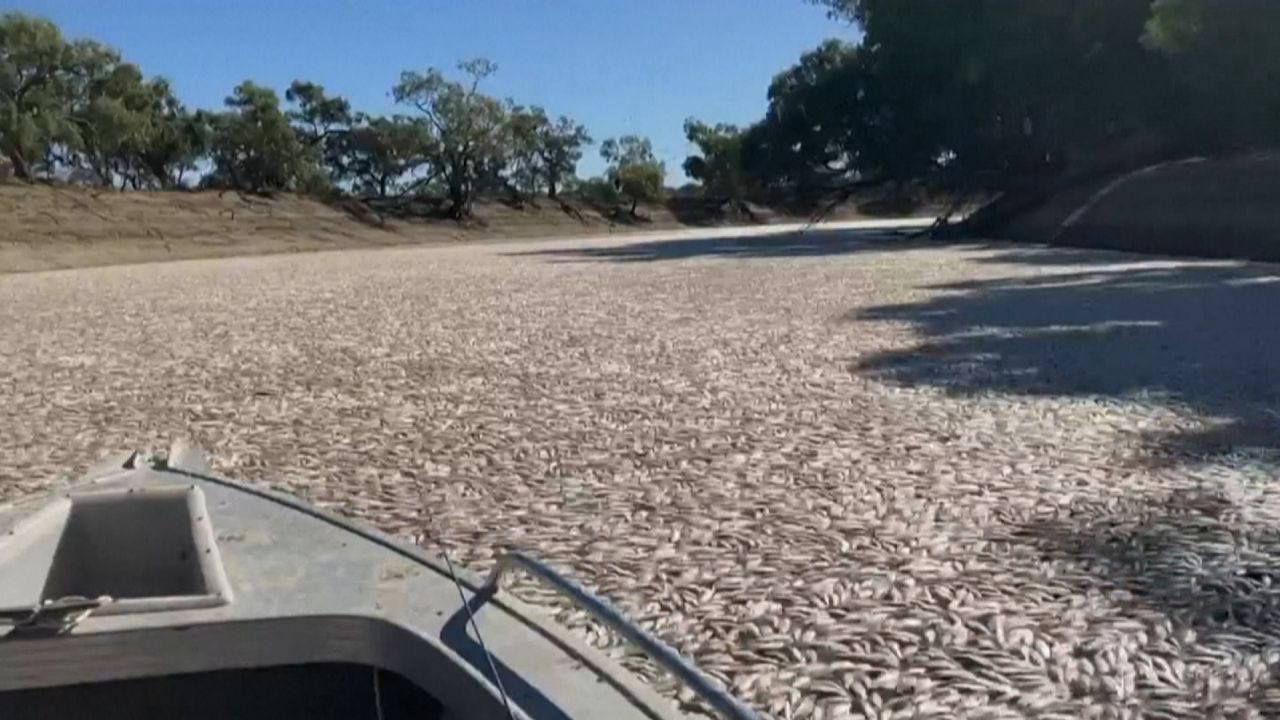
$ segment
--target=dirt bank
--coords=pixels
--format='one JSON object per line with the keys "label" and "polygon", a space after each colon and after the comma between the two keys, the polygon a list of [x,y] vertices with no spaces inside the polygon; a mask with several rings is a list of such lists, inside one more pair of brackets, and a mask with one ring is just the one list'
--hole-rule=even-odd
{"label": "dirt bank", "polygon": [[1009,240],[1182,256],[1280,261],[1280,153],[1256,153],[1222,158],[1192,158],[1154,165],[1085,183],[1063,191],[999,227],[994,234]]}
{"label": "dirt bank", "polygon": [[[733,224],[794,222],[808,217],[760,209],[752,219],[717,214],[700,201],[676,198],[660,206],[641,207],[640,218],[611,218],[580,203],[551,201],[544,198],[518,207],[495,201],[477,202],[474,219],[465,225],[430,215],[428,208],[416,208],[411,212],[380,212],[354,201],[328,204],[290,194],[267,198],[227,192],[144,192],[124,193],[80,188],[0,183],[0,273],[44,270],[156,261],[386,246],[453,243],[496,238],[564,237]],[[837,209],[831,219],[856,219],[862,216],[853,206]]]}

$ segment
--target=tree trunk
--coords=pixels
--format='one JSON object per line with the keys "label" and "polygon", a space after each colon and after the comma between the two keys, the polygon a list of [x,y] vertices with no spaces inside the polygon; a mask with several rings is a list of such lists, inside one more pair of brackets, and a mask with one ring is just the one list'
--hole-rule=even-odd
{"label": "tree trunk", "polygon": [[451,203],[449,211],[450,217],[456,220],[460,220],[465,217],[466,203],[466,195],[460,183],[456,183],[451,181],[449,187],[449,195]]}
{"label": "tree trunk", "polygon": [[14,174],[18,177],[29,182],[33,179],[29,163],[23,158],[20,152],[15,149],[6,153],[9,160],[13,168]]}
{"label": "tree trunk", "polygon": [[557,198],[557,182],[555,178],[548,178],[548,197],[553,200]]}
{"label": "tree trunk", "polygon": [[239,176],[239,172],[235,166],[234,162],[228,162],[222,165],[225,172],[225,178],[222,182],[225,186],[229,181],[230,188],[238,191],[242,191],[246,189]]}
{"label": "tree trunk", "polygon": [[633,217],[637,217],[638,198],[633,197],[631,206],[630,211],[630,215]]}
{"label": "tree trunk", "polygon": [[462,218],[467,218],[471,216],[475,195],[474,187],[469,184],[465,188],[464,193],[462,211]]}
{"label": "tree trunk", "polygon": [[508,194],[511,204],[517,209],[523,209],[524,205],[524,196],[520,189],[510,182],[504,179],[503,182],[504,188]]}

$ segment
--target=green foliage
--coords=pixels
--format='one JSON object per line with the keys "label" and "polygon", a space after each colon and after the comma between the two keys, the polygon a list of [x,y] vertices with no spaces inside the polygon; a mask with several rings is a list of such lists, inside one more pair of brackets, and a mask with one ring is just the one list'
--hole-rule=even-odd
{"label": "green foliage", "polygon": [[355,119],[349,101],[339,96],[329,96],[322,85],[296,79],[285,92],[286,99],[294,108],[285,114],[294,124],[294,130],[306,156],[305,161],[309,168],[299,171],[299,176],[308,175],[306,184],[314,189],[311,194],[322,194],[322,183],[318,178],[327,172],[330,182],[339,178],[343,142]]}
{"label": "green foliage", "polygon": [[638,203],[642,201],[656,201],[662,198],[665,175],[665,165],[654,156],[649,138],[633,135],[627,135],[616,139],[610,138],[601,144],[600,155],[609,165],[606,175],[622,197],[631,203],[629,212],[634,217],[637,213]]}
{"label": "green foliage", "polygon": [[183,110],[164,80],[145,81],[137,66],[122,62],[111,52],[95,52],[82,62],[84,86],[73,103],[72,119],[78,129],[78,142],[74,148],[79,163],[92,171],[102,184],[108,186],[118,179],[122,187],[131,186],[136,189],[146,185],[167,186],[171,181],[170,171],[186,159],[173,145],[183,138],[179,128]]}
{"label": "green foliage", "polygon": [[751,135],[745,151],[748,166],[763,179],[792,186],[837,187],[853,183],[925,181],[953,191],[997,191],[1017,185],[1023,178],[1048,175],[1089,163],[1165,123],[1173,97],[1164,60],[1141,43],[1152,9],[1151,0],[1050,0],[1016,3],[987,0],[949,4],[932,0],[817,0],[836,16],[857,24],[865,35],[858,46],[830,42],[801,58],[799,65],[777,76],[770,88],[770,111]]}
{"label": "green foliage", "polygon": [[850,22],[861,24],[865,23],[865,0],[807,0],[812,4],[826,7],[829,15],[833,18],[846,20]]}
{"label": "green foliage", "polygon": [[280,191],[293,187],[299,174],[306,166],[306,153],[287,117],[281,109],[278,97],[274,91],[246,80],[236,87],[233,94],[225,100],[226,112],[207,116],[212,128],[210,148],[216,178],[234,188],[256,192]]}
{"label": "green foliage", "polygon": [[[336,160],[338,178],[351,182],[356,193],[384,198],[402,194],[410,188],[410,174],[424,166],[431,151],[431,136],[425,120],[397,115],[391,118],[359,116],[357,123],[338,140]],[[428,174],[417,178],[414,184],[428,184],[433,177]]]}
{"label": "green foliage", "polygon": [[539,107],[526,108],[521,106],[511,106],[508,117],[511,145],[510,159],[507,174],[510,183],[521,192],[532,193],[541,189],[543,182],[538,151],[540,143],[540,131],[548,121],[544,110]]}
{"label": "green foliage", "polygon": [[1146,24],[1142,41],[1147,47],[1173,55],[1184,54],[1201,41],[1203,25],[1207,19],[1204,12],[1207,9],[1203,3],[1186,0],[1153,0],[1151,17]]}
{"label": "green foliage", "polygon": [[598,208],[616,208],[621,199],[618,188],[613,181],[606,177],[595,176],[583,180],[576,184],[574,191],[586,202]]}
{"label": "green foliage", "polygon": [[[446,194],[454,217],[466,217],[478,191],[557,192],[574,178],[576,165],[591,138],[584,127],[563,115],[553,120],[543,108],[516,106],[481,93],[478,86],[497,69],[483,58],[458,64],[462,80],[450,79],[437,69],[403,73],[391,92],[397,101],[417,109],[419,117],[378,117],[355,112],[346,98],[329,94],[319,83],[296,79],[286,91],[287,112],[274,90],[247,81],[237,86],[220,111],[190,111],[179,102],[166,79],[145,77],[140,68],[123,60],[116,51],[89,40],[67,41],[52,22],[12,12],[0,14],[0,150],[19,177],[63,174],[125,189],[182,187],[187,173],[201,166],[211,167],[200,185],[260,192],[291,190],[318,195],[349,191],[382,199],[416,191]],[[652,192],[637,169],[625,171],[636,194]]]}
{"label": "green foliage", "polygon": [[319,146],[331,137],[344,131],[354,120],[349,101],[341,97],[327,95],[322,85],[296,79],[286,91],[286,100],[295,105],[296,109],[289,112],[287,117],[299,124],[297,132],[301,140],[311,146]]}
{"label": "green foliage", "polygon": [[740,141],[744,170],[762,186],[792,188],[804,193],[815,192],[869,175],[907,175],[933,162],[937,148],[896,146],[892,127],[906,119],[880,110],[879,84],[867,64],[867,53],[860,47],[831,39],[801,57],[799,64],[775,76],[768,90],[769,105],[764,119],[746,131]]}
{"label": "green foliage", "polygon": [[626,135],[619,138],[608,138],[602,144],[600,150],[601,157],[609,164],[616,167],[626,165],[646,163],[655,160],[650,140],[646,137],[634,135]]}
{"label": "green foliage", "polygon": [[91,53],[81,61],[83,87],[72,100],[71,118],[79,131],[74,146],[81,160],[104,185],[110,185],[118,175],[124,183],[130,177],[137,181],[132,163],[145,143],[149,118],[150,98],[139,69],[106,53]]}
{"label": "green foliage", "polygon": [[584,126],[563,115],[553,122],[542,107],[523,108],[518,106],[511,109],[510,122],[512,146],[512,176],[517,186],[529,192],[545,189],[549,197],[555,198],[566,179],[575,175],[577,162],[581,159],[583,146],[591,143],[592,139]]}
{"label": "green foliage", "polygon": [[292,184],[292,188],[296,193],[318,199],[327,200],[338,196],[338,189],[330,175],[324,167],[315,163],[305,162],[299,166],[295,173]]}
{"label": "green foliage", "polygon": [[58,28],[52,22],[16,13],[0,14],[0,147],[19,177],[32,178],[38,165],[49,164],[51,152],[57,144],[76,141],[76,131],[69,118],[68,105],[75,64],[73,47],[65,42]]}
{"label": "green foliage", "polygon": [[1015,3],[993,0],[947,3],[932,0],[813,0],[837,17],[858,25],[865,34],[859,47],[846,46],[838,63],[833,47],[820,48],[774,82],[770,92],[770,111],[746,144],[746,163],[758,177],[795,185],[808,173],[820,177],[832,166],[853,169],[852,179],[932,180],[947,188],[1007,189],[1028,178],[1097,167],[1127,156],[1127,147],[1168,156],[1226,148],[1270,145],[1280,141],[1280,44],[1273,40],[1280,23],[1280,3],[1203,0],[1049,0]]}
{"label": "green foliage", "polygon": [[189,169],[203,150],[203,135],[192,125],[192,118],[178,102],[164,79],[145,80],[137,66],[122,61],[117,52],[89,40],[66,42],[52,23],[16,14],[0,15],[0,145],[19,176],[30,178],[37,163],[49,174],[57,167],[88,169],[104,186],[119,181],[123,187],[171,186],[184,169]]}
{"label": "green foliage", "polygon": [[691,118],[685,121],[684,129],[687,140],[698,148],[699,154],[687,157],[683,164],[684,172],[700,186],[702,195],[714,198],[743,207],[748,196],[755,185],[751,176],[746,172],[744,164],[744,143],[747,139],[747,133],[736,125],[720,124],[713,126]]}
{"label": "green foliage", "polygon": [[653,202],[659,201],[663,197],[665,171],[662,162],[650,162],[625,165],[611,170],[611,177],[623,197],[630,200],[631,204],[629,212],[632,216],[636,216],[638,203],[642,201]]}
{"label": "green foliage", "polygon": [[416,108],[423,116],[430,140],[425,146],[427,162],[444,186],[451,204],[449,210],[451,216],[460,219],[468,215],[478,188],[492,186],[511,158],[512,144],[506,106],[496,99],[478,91],[479,84],[496,71],[497,66],[482,58],[459,63],[458,69],[468,78],[466,82],[448,80],[439,69],[432,68],[424,72],[405,71],[391,91],[396,101]]}
{"label": "green foliage", "polygon": [[1166,58],[1180,97],[1171,118],[1182,139],[1230,146],[1272,144],[1280,140],[1280,43],[1276,43],[1276,33],[1280,28],[1280,2],[1213,2],[1209,0],[1154,0],[1142,40],[1144,45]]}
{"label": "green foliage", "polygon": [[203,114],[190,112],[176,100],[168,83],[163,79],[153,79],[149,84],[151,105],[146,136],[137,155],[137,162],[158,186],[168,188],[182,186],[185,174],[197,168],[199,160],[207,154],[211,141],[211,129]]}

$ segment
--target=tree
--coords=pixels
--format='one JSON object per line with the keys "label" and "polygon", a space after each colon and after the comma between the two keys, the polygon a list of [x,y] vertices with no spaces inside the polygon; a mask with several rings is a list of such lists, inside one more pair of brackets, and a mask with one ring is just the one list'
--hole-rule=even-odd
{"label": "tree", "polygon": [[168,82],[162,78],[155,78],[148,83],[151,102],[147,134],[138,157],[139,164],[144,167],[156,184],[163,188],[179,187],[183,185],[185,173],[196,169],[199,161],[209,150],[211,139],[211,128],[204,115],[188,111],[174,96]]}
{"label": "tree", "polygon": [[102,185],[110,186],[118,179],[122,189],[129,185],[138,190],[150,177],[141,157],[152,140],[153,125],[160,120],[155,116],[168,99],[157,94],[167,92],[167,86],[146,83],[137,65],[122,62],[116,53],[100,46],[85,44],[76,49],[76,80],[71,99],[70,119],[77,131],[75,140],[69,149],[77,162],[93,173]]}
{"label": "tree", "polygon": [[601,209],[606,208],[615,209],[620,199],[618,188],[613,181],[607,177],[595,176],[574,182],[572,190],[588,203]]}
{"label": "tree", "polygon": [[1275,41],[1275,32],[1280,26],[1280,4],[1272,2],[1210,2],[1206,0],[1154,0],[1142,38],[1143,45],[1169,61],[1170,75],[1178,93],[1178,101],[1169,105],[1178,109],[1173,117],[1180,140],[1229,146],[1275,144],[1280,138],[1280,46]]}
{"label": "tree", "polygon": [[661,198],[666,166],[654,156],[649,138],[633,135],[627,135],[616,139],[610,138],[603,143],[600,150],[601,156],[609,165],[606,175],[618,190],[620,194],[631,202],[630,213],[635,218],[639,201],[655,201]]}
{"label": "tree", "polygon": [[170,186],[174,170],[191,167],[204,147],[190,123],[192,117],[177,101],[169,84],[162,79],[145,80],[138,66],[123,61],[117,52],[91,40],[66,41],[52,23],[12,13],[0,16],[0,146],[20,177],[31,178],[34,165],[43,164],[46,171],[83,167],[105,186],[119,180],[122,187]]}
{"label": "tree", "polygon": [[342,132],[352,123],[353,117],[350,103],[344,97],[327,95],[323,86],[315,83],[295,79],[286,92],[286,100],[296,105],[296,109],[289,112],[287,117],[299,124],[298,133],[301,139],[309,145],[318,146],[333,136]]}
{"label": "tree", "polygon": [[511,110],[512,137],[515,166],[513,173],[518,184],[531,191],[545,188],[549,197],[554,199],[568,177],[572,177],[576,171],[577,162],[581,159],[583,146],[593,142],[585,126],[561,115],[553,124],[543,108],[535,106],[530,108],[516,107]]}
{"label": "tree", "polygon": [[939,3],[933,0],[817,0],[835,15],[860,25],[864,37],[858,46],[820,48],[775,80],[770,90],[770,110],[748,153],[767,160],[765,168],[806,169],[846,187],[851,182],[926,182],[951,191],[999,191],[1017,185],[1023,178],[1048,176],[1113,154],[1131,138],[1161,124],[1169,99],[1161,61],[1138,42],[1150,12],[1151,0],[1049,0],[1026,3],[979,2]]}
{"label": "tree", "polygon": [[689,117],[685,122],[684,129],[687,140],[698,148],[699,154],[687,157],[683,164],[684,171],[692,179],[700,184],[703,194],[718,198],[724,203],[732,203],[741,210],[750,212],[745,203],[751,184],[743,166],[745,132],[735,125],[723,124],[709,125]]}
{"label": "tree", "polygon": [[52,22],[18,13],[0,14],[0,147],[18,176],[25,179],[33,179],[36,165],[45,161],[56,144],[73,140],[76,132],[67,115],[68,87],[73,50]]}
{"label": "tree", "polygon": [[247,80],[236,87],[232,96],[226,99],[227,112],[207,116],[211,126],[211,158],[215,167],[215,177],[238,189],[260,192],[283,190],[292,187],[305,163],[304,150],[286,116],[280,109],[279,99],[274,91]]}
{"label": "tree", "polygon": [[322,85],[296,79],[286,91],[285,99],[295,107],[286,114],[295,124],[295,131],[312,164],[325,166],[331,178],[337,178],[340,173],[339,166],[342,141],[355,119],[349,101],[339,96],[329,96]]}
{"label": "tree", "polygon": [[862,26],[865,22],[865,0],[807,0],[810,4],[823,6],[827,7],[829,17],[843,19]]}
{"label": "tree", "polygon": [[548,121],[544,110],[538,107],[526,108],[516,105],[509,108],[509,122],[511,141],[510,167],[508,171],[509,180],[514,187],[525,193],[535,193],[543,187],[543,179],[540,166],[540,157],[538,152],[541,141],[541,129]]}
{"label": "tree", "polygon": [[847,185],[863,182],[897,182],[931,172],[941,152],[940,141],[922,128],[913,127],[915,114],[910,107],[892,108],[870,61],[870,50],[837,40],[830,40],[802,55],[797,65],[776,75],[767,92],[768,104],[764,119],[747,129],[741,138],[743,171],[756,185],[789,189],[805,199],[815,199]]}
{"label": "tree", "polygon": [[449,214],[457,220],[468,216],[477,188],[490,182],[509,163],[511,147],[507,109],[501,102],[478,91],[479,84],[497,70],[496,65],[483,58],[461,62],[457,67],[470,81],[466,83],[448,80],[439,70],[432,68],[422,73],[406,70],[391,91],[396,101],[416,108],[425,117],[430,139],[426,146],[429,163],[444,183],[450,203]]}
{"label": "tree", "polygon": [[430,154],[431,136],[424,120],[397,115],[391,118],[359,116],[357,122],[337,142],[338,177],[352,181],[355,192],[384,198],[401,194],[408,189],[407,177],[417,169],[420,175],[413,184],[426,184],[433,179],[427,159]]}

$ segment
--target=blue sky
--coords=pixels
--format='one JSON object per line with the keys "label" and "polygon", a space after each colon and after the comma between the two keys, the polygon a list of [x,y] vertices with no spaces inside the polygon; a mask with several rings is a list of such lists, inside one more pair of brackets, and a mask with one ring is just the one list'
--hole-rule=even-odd
{"label": "blue sky", "polygon": [[[146,72],[171,78],[181,98],[192,107],[216,107],[237,83],[248,77],[282,91],[295,78],[309,79],[349,98],[358,109],[374,112],[396,110],[387,92],[402,69],[451,68],[461,59],[483,55],[499,64],[499,73],[485,85],[490,93],[572,116],[587,125],[596,139],[628,133],[647,134],[668,166],[668,182],[678,182],[686,145],[681,126],[687,115],[713,121],[746,123],[762,115],[768,83],[774,74],[795,62],[801,53],[829,37],[856,38],[856,31],[802,0],[17,0],[8,7],[53,19],[71,37],[88,36],[114,46]],[[602,163],[593,147],[578,168],[583,175],[599,173]]]}

